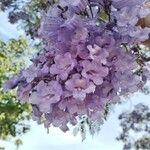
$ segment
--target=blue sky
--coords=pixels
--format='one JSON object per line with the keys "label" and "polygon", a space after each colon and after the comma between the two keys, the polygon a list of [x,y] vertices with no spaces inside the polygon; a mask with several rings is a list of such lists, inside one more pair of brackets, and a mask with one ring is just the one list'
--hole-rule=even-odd
{"label": "blue sky", "polygon": [[20,28],[16,26],[18,25],[13,25],[9,23],[8,22],[7,15],[9,14],[1,12],[0,13],[0,38],[2,38],[4,40],[8,40],[8,38],[16,38],[21,34],[23,34],[23,31],[19,30],[18,29]]}
{"label": "blue sky", "polygon": [[[102,128],[99,134],[94,136],[95,137],[88,136],[86,140],[85,140],[82,144],[80,135],[79,135],[75,137],[73,136],[72,131],[66,133],[62,133],[59,129],[51,127],[48,135],[46,129],[44,129],[43,125],[37,125],[36,122],[30,121],[31,127],[31,131],[25,135],[21,137],[23,141],[24,145],[20,147],[20,150],[52,150],[50,149],[57,150],[121,150],[122,148],[122,144],[116,141],[115,138],[119,133],[120,132],[119,123],[117,118],[119,114],[123,111],[129,111],[133,109],[134,105],[140,102],[142,102],[150,106],[150,95],[146,95],[139,93],[137,93],[129,99],[125,100],[124,104],[120,105],[116,105],[108,118],[108,119],[102,127]],[[22,31],[18,29],[16,25],[10,25],[8,22],[7,18],[7,14],[1,13],[0,14],[0,21],[1,19],[0,28],[0,38],[6,40],[9,38],[15,38],[19,35],[23,33]],[[6,142],[0,141],[0,146],[5,146],[7,150],[15,150],[14,144],[11,142]]]}

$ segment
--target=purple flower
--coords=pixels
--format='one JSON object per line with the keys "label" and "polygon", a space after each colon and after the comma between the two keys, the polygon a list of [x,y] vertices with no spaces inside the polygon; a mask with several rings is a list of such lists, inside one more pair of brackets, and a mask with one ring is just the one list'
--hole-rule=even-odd
{"label": "purple flower", "polygon": [[116,28],[117,28],[119,34],[124,38],[126,38],[122,36],[126,35],[127,36],[125,37],[130,39],[126,42],[133,44],[133,43],[137,43],[143,41],[144,41],[150,37],[148,37],[149,33],[149,29],[143,28],[145,29],[136,26],[137,22],[138,22],[139,18],[143,18],[147,16],[150,13],[148,7],[147,9],[144,5],[145,0],[133,0],[130,2],[127,0],[122,1],[120,0],[114,0],[113,5],[113,6],[118,9],[112,9],[112,15],[116,18],[117,24]]}
{"label": "purple flower", "polygon": [[137,69],[138,67],[138,65],[136,61],[135,62],[135,57],[132,55],[131,54],[129,55],[124,52],[120,50],[120,55],[119,53],[120,57],[119,56],[114,64],[116,68],[116,71],[120,72],[124,73],[123,72],[129,71],[133,72],[132,71]]}
{"label": "purple flower", "polygon": [[76,64],[76,60],[73,58],[72,57],[70,53],[69,52],[63,55],[57,55],[54,60],[55,61],[55,65],[54,63],[50,68],[50,73],[54,75],[57,75],[61,78],[59,79],[66,80],[68,76],[68,75],[73,68],[74,68]]}
{"label": "purple flower", "polygon": [[[142,64],[137,60],[141,59],[133,47],[149,38],[150,29],[137,26],[135,26],[138,20],[146,16],[149,12],[148,8],[144,8],[144,0],[90,0],[59,0],[54,5],[52,4],[47,14],[42,21],[41,27],[39,31],[40,35],[47,44],[44,48],[43,52],[38,54],[32,61],[31,66],[24,70],[17,76],[15,76],[8,81],[3,87],[7,90],[12,89],[17,87],[17,97],[22,103],[27,101],[33,106],[33,118],[39,122],[40,122],[44,116],[44,124],[47,129],[51,125],[58,127],[65,132],[69,129],[67,125],[69,124],[76,125],[78,121],[77,119],[86,116],[92,121],[100,123],[104,118],[106,107],[107,106],[118,103],[122,97],[136,92],[144,86],[149,76],[150,71],[146,63]],[[100,15],[105,12],[109,12],[110,9],[110,14]]]}
{"label": "purple flower", "polygon": [[45,81],[40,81],[36,87],[35,86],[35,91],[32,92],[30,98],[30,102],[33,104],[39,105],[40,111],[45,112],[49,112],[53,111],[51,109],[51,104],[56,103],[61,100],[60,99],[60,98],[62,94],[62,89],[60,84],[56,81],[51,81],[48,83],[43,82]]}
{"label": "purple flower", "polygon": [[26,80],[28,83],[34,80],[34,78],[38,77],[38,68],[34,65],[30,65],[28,69],[27,67],[27,69],[22,71],[22,75]]}
{"label": "purple flower", "polygon": [[74,0],[76,1],[68,0],[61,0],[60,3],[60,5],[64,7],[65,6],[66,6],[70,5],[75,11],[76,9],[76,13],[77,12],[85,10],[86,6],[88,6],[88,0]]}
{"label": "purple flower", "polygon": [[66,81],[65,86],[66,84],[66,88],[67,90],[72,92],[73,97],[80,100],[84,100],[86,96],[86,94],[91,93],[93,93],[95,90],[95,85],[91,82],[80,76],[82,75],[79,74],[74,74],[71,79]]}
{"label": "purple flower", "polygon": [[11,89],[12,89],[16,88],[19,82],[20,82],[20,78],[18,77],[21,75],[17,76],[18,75],[14,76],[7,81],[3,84],[3,90],[8,91]]}
{"label": "purple flower", "polygon": [[119,13],[117,12],[119,11],[115,11],[114,14],[116,17],[118,26],[125,26],[130,24],[131,25],[135,26],[137,24],[139,17],[134,14],[137,14],[138,10],[138,8],[137,10],[135,6],[135,9],[130,9],[127,7],[125,7],[121,9]]}
{"label": "purple flower", "polygon": [[92,61],[94,62],[91,62],[87,60],[86,60],[81,63],[83,67],[82,74],[82,76],[93,81],[96,85],[101,85],[103,82],[103,78],[107,76],[109,72],[108,68],[107,67],[103,67],[101,64],[97,64],[99,63]]}
{"label": "purple flower", "polygon": [[38,107],[39,106],[33,105],[32,105],[32,111],[33,115],[32,113],[32,119],[38,122],[39,123],[42,121],[40,120],[42,115],[42,111],[41,113]]}
{"label": "purple flower", "polygon": [[129,2],[129,0],[122,0],[124,1],[120,0],[113,0],[112,3],[115,8],[120,9],[126,7],[127,7],[131,8],[139,5],[142,6],[145,0],[133,0]]}
{"label": "purple flower", "polygon": [[100,51],[103,49],[98,46],[99,45],[94,44],[93,48],[92,45],[87,45],[87,49],[89,50],[90,54],[90,56],[88,56],[92,59],[93,59],[97,58],[97,56],[100,52]]}
{"label": "purple flower", "polygon": [[19,86],[18,90],[17,88],[17,95],[18,101],[19,99],[21,103],[24,103],[29,101],[30,94],[31,88],[32,90],[32,85],[30,84],[26,85],[22,86],[24,85]]}
{"label": "purple flower", "polygon": [[98,45],[94,44],[93,48],[92,45],[87,45],[87,49],[88,49],[90,53],[89,56],[92,60],[94,60],[103,64],[106,64],[107,62],[107,57],[109,56],[109,52],[107,52],[107,49],[102,48],[101,49]]}

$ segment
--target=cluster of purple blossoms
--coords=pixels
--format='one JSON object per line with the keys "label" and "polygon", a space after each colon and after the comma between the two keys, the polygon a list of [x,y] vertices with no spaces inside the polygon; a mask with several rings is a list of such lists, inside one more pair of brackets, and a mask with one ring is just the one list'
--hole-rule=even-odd
{"label": "cluster of purple blossoms", "polygon": [[[107,105],[115,104],[119,102],[121,97],[132,94],[142,88],[148,79],[149,72],[143,64],[141,65],[138,61],[138,56],[132,50],[134,45],[145,40],[148,36],[150,29],[145,29],[135,26],[139,18],[147,15],[147,9],[145,10],[143,0],[111,0],[78,0],[74,1],[70,0],[60,0],[52,6],[44,17],[39,32],[39,36],[47,42],[45,49],[36,58],[32,60],[32,65],[26,69],[21,71],[19,75],[13,77],[3,86],[7,90],[12,89],[17,87],[17,96],[21,103],[27,102],[31,104],[33,109],[33,119],[39,122],[42,120],[47,128],[52,124],[53,126],[57,127],[66,132],[69,124],[76,125],[79,117],[86,116],[92,121],[99,121],[103,120],[105,110]],[[128,47],[124,47],[124,44],[129,45]]]}
{"label": "cluster of purple blossoms", "polygon": [[[121,35],[128,44],[135,44],[138,42],[144,41],[149,38],[149,34],[150,30],[149,28],[146,28],[142,29],[142,27],[136,25],[139,19],[143,18],[150,14],[150,1],[142,0],[130,0],[132,1],[126,0],[113,0],[112,10],[112,14],[115,18],[117,22],[117,27],[114,27],[114,31],[115,30],[121,34]],[[149,2],[149,7],[147,6],[148,4]]]}

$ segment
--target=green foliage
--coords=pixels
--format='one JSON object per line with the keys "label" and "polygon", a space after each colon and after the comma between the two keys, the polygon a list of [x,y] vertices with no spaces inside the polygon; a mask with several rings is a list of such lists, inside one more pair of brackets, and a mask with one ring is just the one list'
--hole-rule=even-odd
{"label": "green foliage", "polygon": [[104,114],[102,118],[105,118],[100,121],[93,121],[88,118],[85,116],[84,116],[78,119],[80,120],[76,126],[73,131],[73,135],[75,136],[79,133],[81,136],[82,141],[84,141],[86,139],[87,135],[88,132],[91,136],[95,136],[94,135],[99,133],[101,129],[101,127],[103,124],[104,120],[107,120],[107,118],[109,115],[110,110],[112,109],[111,105],[106,105],[104,112]]}
{"label": "green foliage", "polygon": [[148,135],[146,135],[142,137],[135,142],[134,147],[137,149],[135,150],[139,150],[143,149],[148,150],[150,147],[150,136]]}
{"label": "green foliage", "polygon": [[47,12],[48,9],[50,5],[54,4],[57,0],[53,0],[51,3],[49,0],[27,0],[29,1],[21,0],[23,1],[17,0],[4,0],[0,1],[0,9],[3,11],[9,11],[8,19],[9,17],[9,22],[13,24],[19,22],[19,24],[24,31],[25,31],[26,35],[28,35],[33,39],[35,39],[36,38],[38,34],[38,30],[40,26],[41,18],[43,15],[43,13]]}
{"label": "green foliage", "polygon": [[10,137],[15,137],[18,135],[25,133],[29,130],[29,125],[24,124],[24,120],[28,120],[30,117],[30,108],[27,104],[23,104],[23,105],[16,101],[15,91],[9,92],[7,93],[2,90],[2,84],[12,75],[18,72],[21,68],[21,67],[25,66],[25,59],[24,57],[28,50],[29,50],[29,46],[25,38],[24,37],[20,37],[17,39],[11,39],[10,41],[6,42],[0,41],[0,139],[4,140]]}
{"label": "green foliage", "polygon": [[73,135],[75,136],[79,133],[80,133],[82,141],[84,141],[86,139],[87,135],[87,133],[90,133],[91,136],[93,136],[98,133],[100,132],[101,127],[103,123],[103,120],[100,121],[102,122],[98,121],[96,122],[92,121],[86,117],[82,117],[79,122],[76,126],[73,131]]}
{"label": "green foliage", "polygon": [[48,0],[42,1],[44,0],[33,0],[31,1],[24,6],[25,9],[27,14],[29,15],[29,18],[23,21],[21,26],[23,26],[21,27],[25,30],[26,34],[31,36],[31,38],[33,38],[37,36],[39,27],[40,27],[41,17],[42,10],[45,11],[46,11],[48,7],[47,3],[48,5]]}

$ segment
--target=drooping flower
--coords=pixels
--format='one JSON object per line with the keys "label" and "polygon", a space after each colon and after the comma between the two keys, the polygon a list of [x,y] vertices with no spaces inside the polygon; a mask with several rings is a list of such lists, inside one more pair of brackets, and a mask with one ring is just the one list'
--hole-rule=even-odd
{"label": "drooping flower", "polygon": [[43,82],[45,81],[40,81],[36,87],[35,87],[33,92],[31,94],[29,99],[30,103],[34,104],[39,105],[39,108],[41,112],[49,112],[53,111],[51,109],[51,104],[56,103],[61,100],[60,99],[60,98],[62,94],[62,89],[60,84],[56,81],[51,81],[48,83]]}
{"label": "drooping flower", "polygon": [[109,72],[109,69],[107,67],[103,67],[102,64],[95,62],[91,62],[86,60],[82,62],[83,69],[82,72],[82,76],[88,79],[93,81],[96,85],[99,85],[103,83],[103,78],[107,76]]}
{"label": "drooping flower", "polygon": [[80,100],[84,100],[86,98],[86,94],[90,93],[94,93],[95,89],[95,85],[91,82],[80,76],[82,75],[78,74],[74,74],[70,80],[66,81],[65,86],[67,90],[72,92],[73,93],[73,97]]}
{"label": "drooping flower", "polygon": [[76,64],[76,60],[73,58],[72,57],[70,53],[69,52],[63,55],[57,55],[54,60],[55,61],[55,65],[54,63],[50,68],[50,73],[54,75],[57,75],[61,78],[59,79],[66,80],[68,76],[68,75],[70,72],[71,71],[72,71]]}
{"label": "drooping flower", "polygon": [[150,28],[143,28],[136,26],[138,19],[144,17],[149,13],[149,9],[144,9],[144,0],[134,0],[130,1],[126,0],[114,0],[110,1],[98,0],[78,0],[74,1],[68,0],[60,0],[55,4],[54,4],[43,18],[39,32],[40,37],[47,42],[44,50],[32,60],[32,64],[17,75],[12,78],[5,84],[4,88],[7,90],[13,89],[17,87],[17,97],[20,102],[28,102],[32,105],[33,111],[33,119],[38,121],[39,124],[43,117],[44,119],[44,124],[47,129],[52,124],[53,126],[58,127],[65,132],[69,129],[67,124],[76,125],[79,118],[85,116],[93,121],[102,122],[105,112],[106,106],[108,106],[120,102],[122,97],[134,93],[140,89],[142,89],[149,77],[149,71],[145,62],[139,63],[139,54],[133,51],[134,46],[149,38]]}

